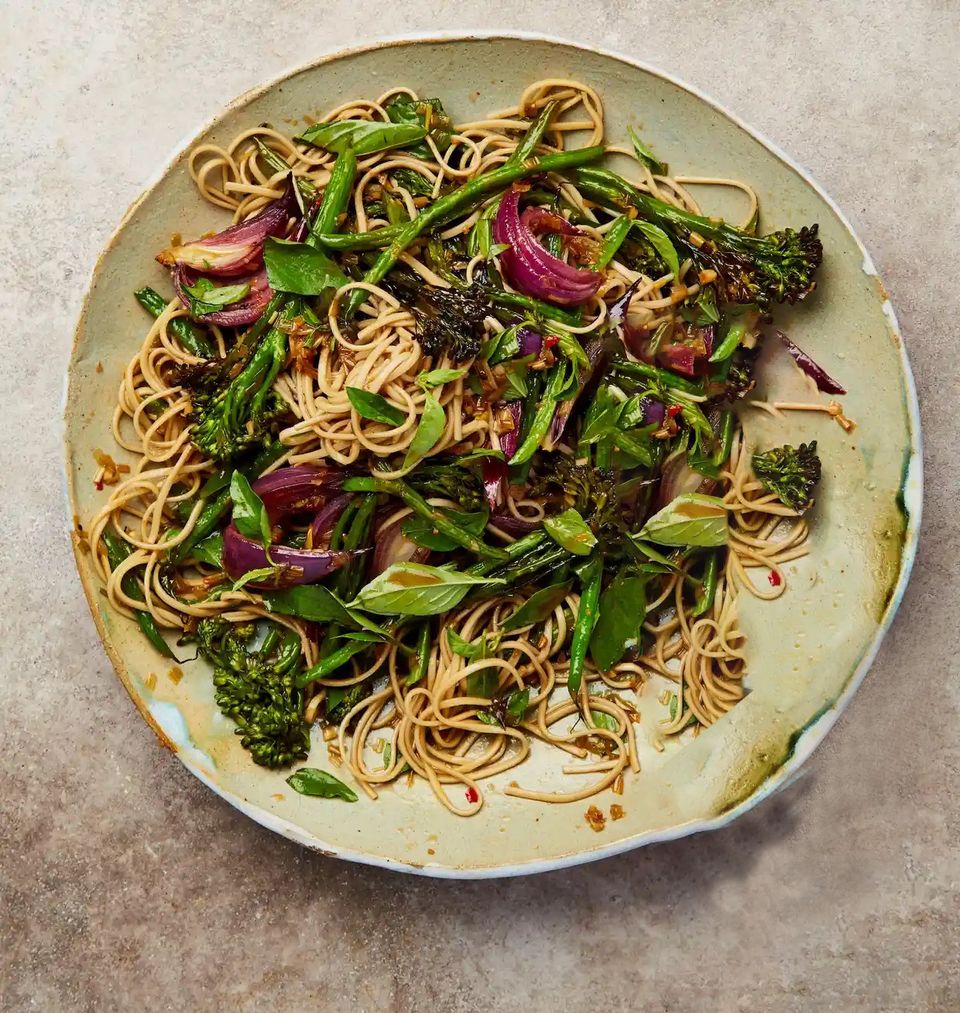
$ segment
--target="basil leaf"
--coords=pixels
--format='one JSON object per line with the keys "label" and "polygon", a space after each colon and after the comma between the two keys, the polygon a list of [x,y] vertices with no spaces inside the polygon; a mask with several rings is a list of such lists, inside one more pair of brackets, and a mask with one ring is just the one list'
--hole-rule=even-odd
{"label": "basil leaf", "polygon": [[654,224],[639,220],[634,220],[633,224],[647,239],[667,266],[676,279],[679,274],[680,264],[678,254],[666,232]]}
{"label": "basil leaf", "polygon": [[668,164],[658,160],[651,150],[646,146],[632,128],[628,126],[628,134],[631,140],[638,159],[649,168],[650,172],[656,175],[668,175]]}
{"label": "basil leaf", "polygon": [[353,629],[364,627],[379,636],[387,636],[387,631],[363,616],[349,610],[333,593],[317,583],[311,583],[297,588],[286,588],[282,591],[275,591],[263,596],[263,602],[268,612],[275,612],[285,616],[293,616],[315,623],[333,623]]}
{"label": "basil leaf", "polygon": [[403,424],[406,417],[403,412],[391,404],[379,394],[348,386],[346,392],[352,406],[362,418],[383,423],[395,427]]}
{"label": "basil leaf", "polygon": [[530,689],[527,687],[522,690],[516,690],[511,693],[508,699],[506,711],[508,723],[513,724],[519,723],[524,717],[526,710],[529,705]]}
{"label": "basil leaf", "polygon": [[192,547],[191,554],[195,560],[206,563],[212,566],[222,569],[223,536],[221,532],[215,532]]}
{"label": "basil leaf", "polygon": [[260,542],[265,549],[269,547],[271,538],[271,526],[267,512],[261,499],[253,490],[247,478],[240,471],[235,471],[231,477],[230,488],[230,495],[232,502],[232,520],[238,531],[246,537]]}
{"label": "basil leaf", "polygon": [[636,537],[664,545],[678,546],[685,545],[701,547],[721,546],[727,544],[728,536],[727,512],[720,498],[694,493],[685,493],[680,495],[648,520]]}
{"label": "basil leaf", "polygon": [[218,311],[224,307],[241,301],[246,298],[252,288],[249,282],[216,287],[208,277],[200,277],[193,286],[185,286],[184,290],[188,295],[191,311],[194,315],[199,316]]}
{"label": "basil leaf", "polygon": [[536,592],[506,619],[501,629],[507,632],[535,623],[545,621],[559,604],[563,601],[572,588],[572,581],[566,581],[542,589]]}
{"label": "basil leaf", "polygon": [[443,434],[446,424],[446,417],[444,409],[436,398],[432,394],[427,394],[416,432],[407,450],[403,464],[405,469],[410,467],[422,458],[432,449]]}
{"label": "basil leaf", "polygon": [[671,720],[676,718],[678,707],[678,697],[676,693],[670,695],[669,706],[669,716]]}
{"label": "basil leaf", "polygon": [[394,564],[367,584],[349,605],[379,614],[425,616],[439,614],[456,607],[473,586],[500,586],[504,580],[478,577],[470,574],[419,564],[406,562]]}
{"label": "basil leaf", "polygon": [[358,795],[348,786],[333,775],[317,768],[304,767],[289,776],[286,781],[294,790],[303,795],[326,798],[336,798],[351,802],[358,802]]}
{"label": "basil leaf", "polygon": [[622,404],[608,384],[599,387],[585,416],[583,429],[579,441],[584,444],[592,444],[617,428]]}
{"label": "basil leaf", "polygon": [[555,347],[561,351],[564,356],[582,370],[590,370],[590,364],[586,353],[576,337],[568,332],[558,330],[550,334],[558,339]]}
{"label": "basil leaf", "polygon": [[470,696],[492,699],[496,693],[499,686],[499,678],[498,669],[488,668],[468,674],[466,681],[466,692]]}
{"label": "basil leaf", "polygon": [[678,569],[677,564],[645,542],[639,540],[639,536],[631,536],[631,542],[642,555],[665,568],[667,572]]}
{"label": "basil leaf", "polygon": [[501,395],[501,400],[505,402],[522,400],[528,396],[528,372],[530,357],[506,362],[503,366],[505,374],[505,385]]}
{"label": "basil leaf", "polygon": [[397,185],[405,189],[414,196],[421,196],[432,197],[434,188],[433,183],[423,175],[415,170],[401,167],[390,171]]}
{"label": "basil leaf", "polygon": [[489,640],[485,633],[477,642],[468,642],[451,628],[447,628],[447,640],[454,653],[469,660],[483,659],[499,646],[499,637],[495,636]]}
{"label": "basil leaf", "polygon": [[478,711],[475,716],[477,720],[485,724],[499,727],[503,727],[503,726],[499,719],[493,714],[488,711]]}
{"label": "basil leaf", "polygon": [[653,453],[648,441],[644,439],[649,431],[628,432],[620,430],[613,430],[613,441],[616,447],[628,454],[640,465],[649,468],[654,464]]}
{"label": "basil leaf", "polygon": [[592,632],[589,648],[591,657],[601,672],[607,672],[622,659],[628,649],[639,645],[641,637],[641,628],[646,612],[646,578],[622,573],[617,574],[600,596],[597,621]]}
{"label": "basil leaf", "polygon": [[[395,123],[416,125],[422,127],[424,132],[423,136],[430,135],[440,152],[446,151],[452,140],[452,122],[446,113],[440,100],[436,98],[426,99],[415,99],[402,93],[390,101],[385,108],[389,119]],[[410,147],[410,152],[418,157],[430,160],[434,157],[428,144],[420,143]]]}
{"label": "basil leaf", "polygon": [[617,720],[611,715],[603,711],[597,711],[591,710],[591,717],[595,726],[612,732],[616,732],[619,726]]}
{"label": "basil leaf", "polygon": [[509,359],[517,357],[520,352],[519,331],[524,324],[518,324],[503,329],[486,342],[481,351],[481,357],[492,366]]}
{"label": "basil leaf", "polygon": [[297,139],[332,152],[341,153],[348,147],[352,147],[356,155],[361,156],[393,148],[406,146],[425,137],[427,129],[418,123],[400,123],[360,120],[342,120],[330,123],[316,124],[304,131]]}
{"label": "basil leaf", "polygon": [[236,591],[241,589],[247,584],[254,581],[261,582],[276,578],[279,574],[281,568],[277,566],[268,566],[249,571],[236,580],[233,584],[231,590]]}
{"label": "basil leaf", "polygon": [[[414,514],[402,522],[401,529],[404,536],[418,545],[436,551],[454,551],[459,545],[451,539],[434,529],[430,520],[420,515]],[[487,526],[489,516],[487,511],[466,512],[437,508],[443,513],[449,516],[470,533],[479,536]]]}
{"label": "basil leaf", "polygon": [[597,544],[597,540],[590,527],[574,508],[569,508],[560,515],[544,518],[543,527],[555,542],[576,555],[587,556]]}
{"label": "basil leaf", "polygon": [[305,243],[299,243],[268,237],[264,245],[264,262],[270,287],[274,290],[307,296],[320,295],[325,291],[347,284],[348,280],[335,262],[324,252]]}
{"label": "basil leaf", "polygon": [[420,373],[415,380],[422,389],[426,390],[461,379],[467,372],[466,368],[457,369],[453,368],[443,368]]}

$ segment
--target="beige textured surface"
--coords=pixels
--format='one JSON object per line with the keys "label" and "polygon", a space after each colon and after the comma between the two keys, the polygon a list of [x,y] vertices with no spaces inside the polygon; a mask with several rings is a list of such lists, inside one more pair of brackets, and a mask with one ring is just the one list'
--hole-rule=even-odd
{"label": "beige textured surface", "polygon": [[[953,1009],[960,1006],[960,894],[958,760],[957,492],[955,288],[944,267],[958,260],[959,186],[943,169],[956,162],[958,10],[954,4],[597,4],[585,30],[582,7],[571,4],[519,23],[511,4],[492,3],[464,14],[452,3],[414,4],[421,14],[354,4],[272,3],[268,8],[222,3],[7,3],[0,8],[2,219],[7,240],[0,254],[0,290],[7,366],[0,376],[0,517],[0,591],[7,606],[0,689],[3,736],[0,805],[0,1008],[359,1009],[641,1008],[646,1009]],[[420,881],[324,860],[267,833],[217,799],[158,748],[108,667],[80,593],[64,533],[58,414],[70,334],[91,265],[124,208],[181,136],[246,88],[320,52],[370,36],[439,27],[537,27],[629,51],[704,88],[807,164],[859,227],[893,296],[913,359],[927,431],[927,519],[915,578],[876,665],[849,711],[795,785],[725,831],[530,880],[467,884]]]}

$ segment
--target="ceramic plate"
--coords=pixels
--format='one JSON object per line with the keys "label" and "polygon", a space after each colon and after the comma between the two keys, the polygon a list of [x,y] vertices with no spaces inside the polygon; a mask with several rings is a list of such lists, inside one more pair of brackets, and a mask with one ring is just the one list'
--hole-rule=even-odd
{"label": "ceramic plate", "polygon": [[[787,782],[826,733],[861,681],[900,600],[914,554],[922,498],[917,399],[893,310],[868,255],[837,207],[797,166],[745,125],[691,88],[629,59],[539,37],[470,36],[389,42],[333,55],[242,97],[189,142],[130,209],[97,264],[78,327],[70,371],[66,412],[67,474],[72,513],[87,523],[103,501],[93,484],[95,447],[112,448],[110,425],[118,382],[148,323],[131,292],[146,283],[168,292],[170,283],[152,258],[175,231],[193,235],[223,227],[224,215],[199,199],[186,168],[186,153],[199,142],[225,143],[244,128],[267,120],[280,125],[355,97],[376,95],[397,83],[440,97],[458,120],[511,104],[534,77],[575,77],[596,87],[605,102],[608,139],[623,143],[633,124],[679,172],[749,179],[760,194],[764,230],[818,221],[825,253],[819,292],[810,302],[777,318],[795,340],[851,389],[843,408],[858,425],[850,435],[822,414],[794,413],[784,425],[753,411],[747,420],[750,434],[775,444],[817,439],[825,471],[812,522],[812,552],[788,567],[789,593],[769,604],[742,595],[742,621],[749,638],[749,695],[731,713],[698,737],[658,752],[643,746],[641,776],[629,777],[624,795],[590,799],[605,808],[619,801],[626,815],[596,833],[583,818],[588,804],[542,805],[502,795],[508,775],[493,779],[482,813],[471,819],[455,818],[436,802],[426,785],[400,786],[353,805],[297,796],[277,773],[253,765],[213,703],[209,669],[196,661],[176,686],[133,623],[109,613],[87,555],[77,552],[80,576],[108,654],[142,715],[192,772],[232,804],[268,828],[330,855],[431,875],[469,877],[530,873],[593,859],[725,824]],[[811,398],[807,382],[784,354],[770,354],[762,377],[767,396]],[[545,750],[508,776],[529,785],[557,783],[556,757]],[[638,701],[646,724],[664,716],[653,693]],[[310,762],[326,766],[326,749],[317,736]],[[710,203],[708,211],[736,216],[736,205]]]}

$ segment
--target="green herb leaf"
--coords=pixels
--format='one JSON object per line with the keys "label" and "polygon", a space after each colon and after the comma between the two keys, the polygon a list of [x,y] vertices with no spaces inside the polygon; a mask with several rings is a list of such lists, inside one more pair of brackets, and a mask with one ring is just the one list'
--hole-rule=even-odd
{"label": "green herb leaf", "polygon": [[558,339],[555,347],[569,360],[577,366],[579,370],[589,370],[590,364],[586,353],[575,335],[565,331],[556,330],[550,333]]}
{"label": "green herb leaf", "polygon": [[597,544],[597,540],[591,529],[578,512],[573,508],[569,508],[560,515],[544,518],[543,526],[553,540],[569,551],[577,555],[587,556]]}
{"label": "green herb leaf", "polygon": [[528,396],[528,375],[529,363],[533,357],[525,357],[521,359],[516,359],[503,364],[505,375],[505,385],[500,399],[505,402],[522,400]]}
{"label": "green herb leaf", "polygon": [[282,567],[276,566],[269,566],[249,571],[236,580],[233,584],[231,590],[238,591],[251,582],[262,582],[270,580],[275,580],[279,575]]}
{"label": "green herb leaf", "polygon": [[223,536],[221,532],[214,532],[194,546],[190,553],[195,560],[206,563],[214,567],[222,569]]}
{"label": "green herb leaf", "polygon": [[392,761],[392,743],[389,741],[385,741],[384,747],[382,752],[383,764],[384,769],[389,769]]}
{"label": "green herb leaf", "polygon": [[406,562],[394,564],[367,584],[349,605],[379,614],[428,616],[443,613],[457,606],[473,586],[500,586],[504,580],[478,577],[473,575],[426,565]]}
{"label": "green herb leaf", "polygon": [[270,286],[273,290],[308,296],[314,296],[347,284],[348,280],[335,262],[323,251],[305,243],[299,243],[268,237],[264,245],[264,261]]}
{"label": "green herb leaf", "polygon": [[617,720],[611,715],[603,711],[596,711],[591,709],[591,717],[595,726],[612,732],[616,732],[619,726]]}
{"label": "green herb leaf", "polygon": [[499,685],[499,679],[498,670],[493,668],[488,668],[468,674],[466,681],[466,691],[469,696],[491,699],[497,692]]}
{"label": "green herb leaf", "polygon": [[424,390],[428,390],[435,387],[461,379],[467,372],[467,368],[442,368],[420,373],[416,379],[417,384]]}
{"label": "green herb leaf", "polygon": [[333,623],[353,629],[364,627],[380,637],[387,636],[386,631],[364,617],[351,610],[332,592],[322,585],[314,584],[288,588],[268,593],[263,595],[264,603],[269,612],[288,615],[319,623]]}
{"label": "green herb leaf", "polygon": [[241,301],[247,297],[251,288],[250,283],[246,283],[217,286],[207,277],[200,277],[193,286],[185,286],[184,290],[189,297],[191,314],[199,316],[218,311],[224,307]]}
{"label": "green herb leaf", "polygon": [[649,519],[636,537],[664,545],[708,547],[726,545],[728,538],[727,512],[720,498],[694,493],[685,493],[678,496],[670,503]]}
{"label": "green herb leaf", "polygon": [[671,720],[676,718],[678,707],[678,697],[676,693],[670,695],[669,706],[669,715]]}
{"label": "green herb leaf", "polygon": [[673,274],[676,279],[679,275],[680,265],[679,257],[675,248],[666,232],[654,224],[640,220],[634,220],[633,226],[644,235]]}
{"label": "green herb leaf", "polygon": [[518,324],[503,329],[487,341],[481,350],[480,357],[484,359],[492,366],[504,361],[517,357],[520,352],[519,331],[524,324]]}
{"label": "green herb leaf", "polygon": [[[417,125],[424,130],[424,136],[429,134],[440,152],[445,152],[451,143],[453,125],[440,100],[436,98],[416,99],[401,93],[391,100],[385,108],[389,118],[393,123]],[[423,142],[410,147],[410,152],[418,157],[430,160],[434,157],[430,147]]]}
{"label": "green herb leaf", "polygon": [[607,672],[622,659],[627,650],[638,645],[641,637],[641,628],[646,612],[646,578],[622,573],[616,575],[600,596],[597,622],[592,633],[589,648],[591,657],[600,671]]}
{"label": "green herb leaf", "polygon": [[513,613],[508,617],[501,628],[504,632],[508,632],[531,624],[545,621],[552,613],[557,606],[561,604],[572,588],[572,581],[565,581],[542,589],[536,592],[529,598]]}
{"label": "green herb leaf", "polygon": [[658,175],[666,175],[668,172],[668,165],[656,158],[652,151],[647,147],[631,127],[628,132],[638,159],[650,169],[651,173]]}
{"label": "green herb leaf", "polygon": [[[418,545],[435,551],[448,552],[456,549],[459,545],[447,536],[435,530],[430,520],[418,514],[413,514],[402,523],[401,530],[404,536]],[[466,512],[437,508],[458,523],[462,528],[479,537],[483,532],[488,522],[489,515],[487,511]]]}
{"label": "green herb leaf", "polygon": [[351,404],[361,417],[373,421],[377,421],[395,427],[403,424],[406,417],[402,411],[389,403],[385,398],[378,394],[353,387],[347,386],[346,391]]}
{"label": "green herb leaf", "polygon": [[529,705],[530,689],[527,687],[522,690],[516,690],[511,693],[508,699],[506,711],[508,723],[513,724],[519,723],[524,717],[526,710]]}
{"label": "green herb leaf", "polygon": [[230,495],[232,502],[232,520],[238,531],[246,537],[260,542],[265,549],[269,548],[271,537],[271,526],[267,512],[261,499],[253,490],[247,478],[240,471],[235,471],[231,477],[230,488]]}
{"label": "green herb leaf", "polygon": [[361,156],[393,148],[405,146],[422,139],[427,133],[427,129],[418,123],[400,123],[360,120],[343,120],[330,123],[316,124],[304,131],[297,139],[332,152],[340,153],[351,146],[357,156]]}
{"label": "green herb leaf", "polygon": [[358,802],[358,795],[348,786],[333,775],[317,768],[304,767],[289,776],[286,781],[294,790],[303,795],[326,798],[336,798],[351,802]]}
{"label": "green herb leaf", "polygon": [[424,403],[417,429],[405,455],[403,465],[405,469],[410,467],[425,456],[432,449],[443,434],[446,424],[446,417],[444,409],[436,398],[432,394],[427,394]]}
{"label": "green herb leaf", "polygon": [[489,657],[491,652],[497,649],[499,642],[499,636],[491,639],[484,635],[478,640],[474,642],[467,641],[458,634],[451,628],[447,628],[447,634],[448,642],[454,653],[469,660],[473,660]]}

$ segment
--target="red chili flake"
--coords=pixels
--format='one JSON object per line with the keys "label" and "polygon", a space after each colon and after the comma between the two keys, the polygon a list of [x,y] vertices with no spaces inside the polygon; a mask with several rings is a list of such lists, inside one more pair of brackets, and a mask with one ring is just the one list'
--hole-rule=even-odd
{"label": "red chili flake", "polygon": [[668,407],[667,412],[668,417],[673,418],[680,414],[682,410],[682,406],[674,404]]}
{"label": "red chili flake", "polygon": [[472,787],[468,787],[465,793],[465,796],[468,802],[473,804],[479,801],[479,797],[478,793],[476,789]]}
{"label": "red chili flake", "polygon": [[104,487],[104,483],[101,479],[95,482],[95,489],[98,491],[103,491]]}
{"label": "red chili flake", "polygon": [[544,344],[547,349],[551,349],[558,344],[559,340],[558,336],[554,335],[547,335],[544,341]]}
{"label": "red chili flake", "polygon": [[776,571],[771,570],[768,574],[768,580],[772,587],[779,587],[781,583],[781,579],[779,575]]}

